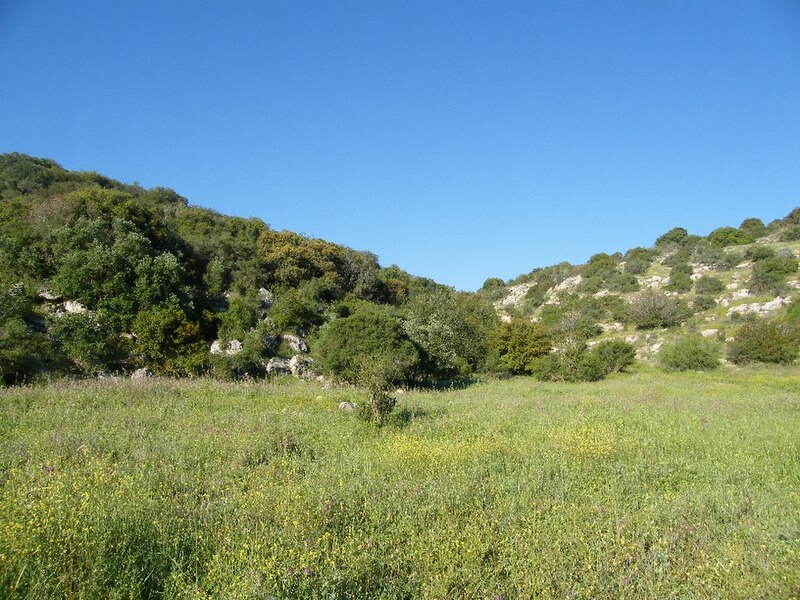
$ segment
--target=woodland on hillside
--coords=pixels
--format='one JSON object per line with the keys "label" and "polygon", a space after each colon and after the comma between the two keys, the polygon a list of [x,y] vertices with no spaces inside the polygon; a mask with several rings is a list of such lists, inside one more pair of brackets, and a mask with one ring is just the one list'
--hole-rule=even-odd
{"label": "woodland on hillside", "polygon": [[[398,384],[421,385],[467,378],[484,371],[534,375],[543,380],[596,380],[628,367],[637,359],[652,359],[663,345],[662,365],[673,369],[717,367],[724,350],[731,362],[793,362],[800,345],[799,312],[789,294],[796,289],[800,238],[800,208],[767,226],[757,218],[746,219],[739,227],[721,227],[703,238],[676,227],[657,239],[654,248],[635,248],[624,253],[594,255],[585,265],[562,264],[535,270],[508,283],[491,277],[477,293],[459,292],[428,279],[412,276],[396,266],[380,267],[376,255],[286,231],[276,231],[260,219],[225,216],[194,205],[171,189],[125,184],[92,172],[70,172],[51,160],[14,153],[0,156],[0,378],[8,385],[61,376],[158,375],[178,377],[208,375],[228,380],[279,374],[323,377],[380,388]],[[651,340],[650,332],[668,332]]]}

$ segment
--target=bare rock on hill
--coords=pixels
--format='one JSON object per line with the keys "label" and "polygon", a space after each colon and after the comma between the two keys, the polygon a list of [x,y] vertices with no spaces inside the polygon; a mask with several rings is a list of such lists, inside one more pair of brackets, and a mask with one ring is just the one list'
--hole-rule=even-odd
{"label": "bare rock on hill", "polygon": [[289,367],[291,374],[295,377],[300,378],[313,377],[314,375],[313,370],[313,359],[307,356],[297,354],[293,356],[289,361]]}
{"label": "bare rock on hill", "polygon": [[139,368],[134,371],[131,375],[131,380],[139,380],[139,381],[143,380],[152,379],[154,376],[153,372],[147,368]]}
{"label": "bare rock on hill", "polygon": [[211,344],[210,351],[211,354],[220,355],[225,354],[229,356],[234,356],[238,354],[242,351],[242,343],[237,340],[232,340],[227,343],[224,348],[220,340],[216,340]]}
{"label": "bare rock on hill", "polygon": [[65,312],[72,314],[78,314],[86,312],[87,308],[79,302],[72,300],[68,300],[64,302],[64,308]]}
{"label": "bare rock on hill", "polygon": [[292,371],[290,365],[290,360],[285,358],[277,357],[273,357],[266,363],[266,372],[270,375],[291,375]]}
{"label": "bare rock on hill", "polygon": [[758,316],[764,316],[791,303],[791,297],[784,298],[778,295],[774,300],[761,303],[755,303],[745,304],[731,308],[727,312],[727,316],[730,317],[734,314],[738,314],[742,315],[749,314],[754,314]]}
{"label": "bare rock on hill", "polygon": [[310,350],[307,344],[300,336],[288,334],[283,334],[282,338],[289,346],[294,352],[299,352],[306,353]]}

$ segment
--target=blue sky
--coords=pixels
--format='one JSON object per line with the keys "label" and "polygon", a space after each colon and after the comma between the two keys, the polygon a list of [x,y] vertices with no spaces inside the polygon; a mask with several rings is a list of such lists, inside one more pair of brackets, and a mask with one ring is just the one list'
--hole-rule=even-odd
{"label": "blue sky", "polygon": [[583,262],[594,253],[651,244],[658,235],[679,224],[698,234],[757,215],[768,222],[800,204],[800,3],[793,1],[567,1],[161,2],[0,0],[0,152],[17,151],[52,158],[69,169],[94,170],[128,182],[172,187],[195,203],[229,214],[260,217],[277,229],[289,229],[377,253],[382,261],[463,289],[477,289],[488,276],[507,278],[560,261]]}

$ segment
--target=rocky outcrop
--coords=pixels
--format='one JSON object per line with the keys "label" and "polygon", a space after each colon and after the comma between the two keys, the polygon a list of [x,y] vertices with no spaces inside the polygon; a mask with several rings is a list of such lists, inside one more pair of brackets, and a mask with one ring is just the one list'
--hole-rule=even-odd
{"label": "rocky outcrop", "polygon": [[791,297],[784,298],[779,296],[773,300],[761,303],[753,303],[740,305],[729,309],[726,316],[730,317],[734,314],[738,314],[742,315],[749,314],[754,314],[758,316],[765,316],[791,303]]}
{"label": "rocky outcrop", "polygon": [[288,334],[283,334],[281,337],[294,352],[299,352],[306,353],[310,350],[307,344],[300,336]]}
{"label": "rocky outcrop", "polygon": [[242,343],[237,340],[231,340],[223,347],[222,340],[215,340],[210,347],[210,354],[220,355],[224,354],[230,356],[234,356],[238,354],[242,351]]}
{"label": "rocky outcrop", "polygon": [[154,376],[153,372],[147,368],[139,368],[134,371],[131,375],[131,380],[139,380],[139,381],[143,380],[152,379]]}
{"label": "rocky outcrop", "polygon": [[266,371],[268,375],[292,375],[292,371],[290,365],[290,360],[285,358],[278,357],[274,357],[269,359],[266,365]]}
{"label": "rocky outcrop", "polygon": [[65,312],[71,314],[78,314],[86,312],[87,308],[78,301],[70,300],[64,301],[63,307]]}
{"label": "rocky outcrop", "polygon": [[292,376],[299,378],[314,377],[313,369],[313,359],[307,356],[299,355],[294,355],[289,361],[289,368]]}

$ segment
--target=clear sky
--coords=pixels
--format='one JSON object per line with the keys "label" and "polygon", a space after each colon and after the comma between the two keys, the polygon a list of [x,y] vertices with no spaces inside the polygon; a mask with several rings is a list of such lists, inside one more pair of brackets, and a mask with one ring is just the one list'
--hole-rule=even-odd
{"label": "clear sky", "polygon": [[657,236],[677,224],[701,234],[755,215],[767,222],[800,205],[800,1],[774,1],[445,1],[281,2],[0,0],[0,152],[17,151],[52,158],[67,168],[96,171],[129,182],[172,187],[195,203],[229,214],[260,217],[276,229],[289,229],[376,253],[381,261],[462,289],[477,289],[488,276],[507,278],[559,261],[583,262],[594,253],[651,244]]}

